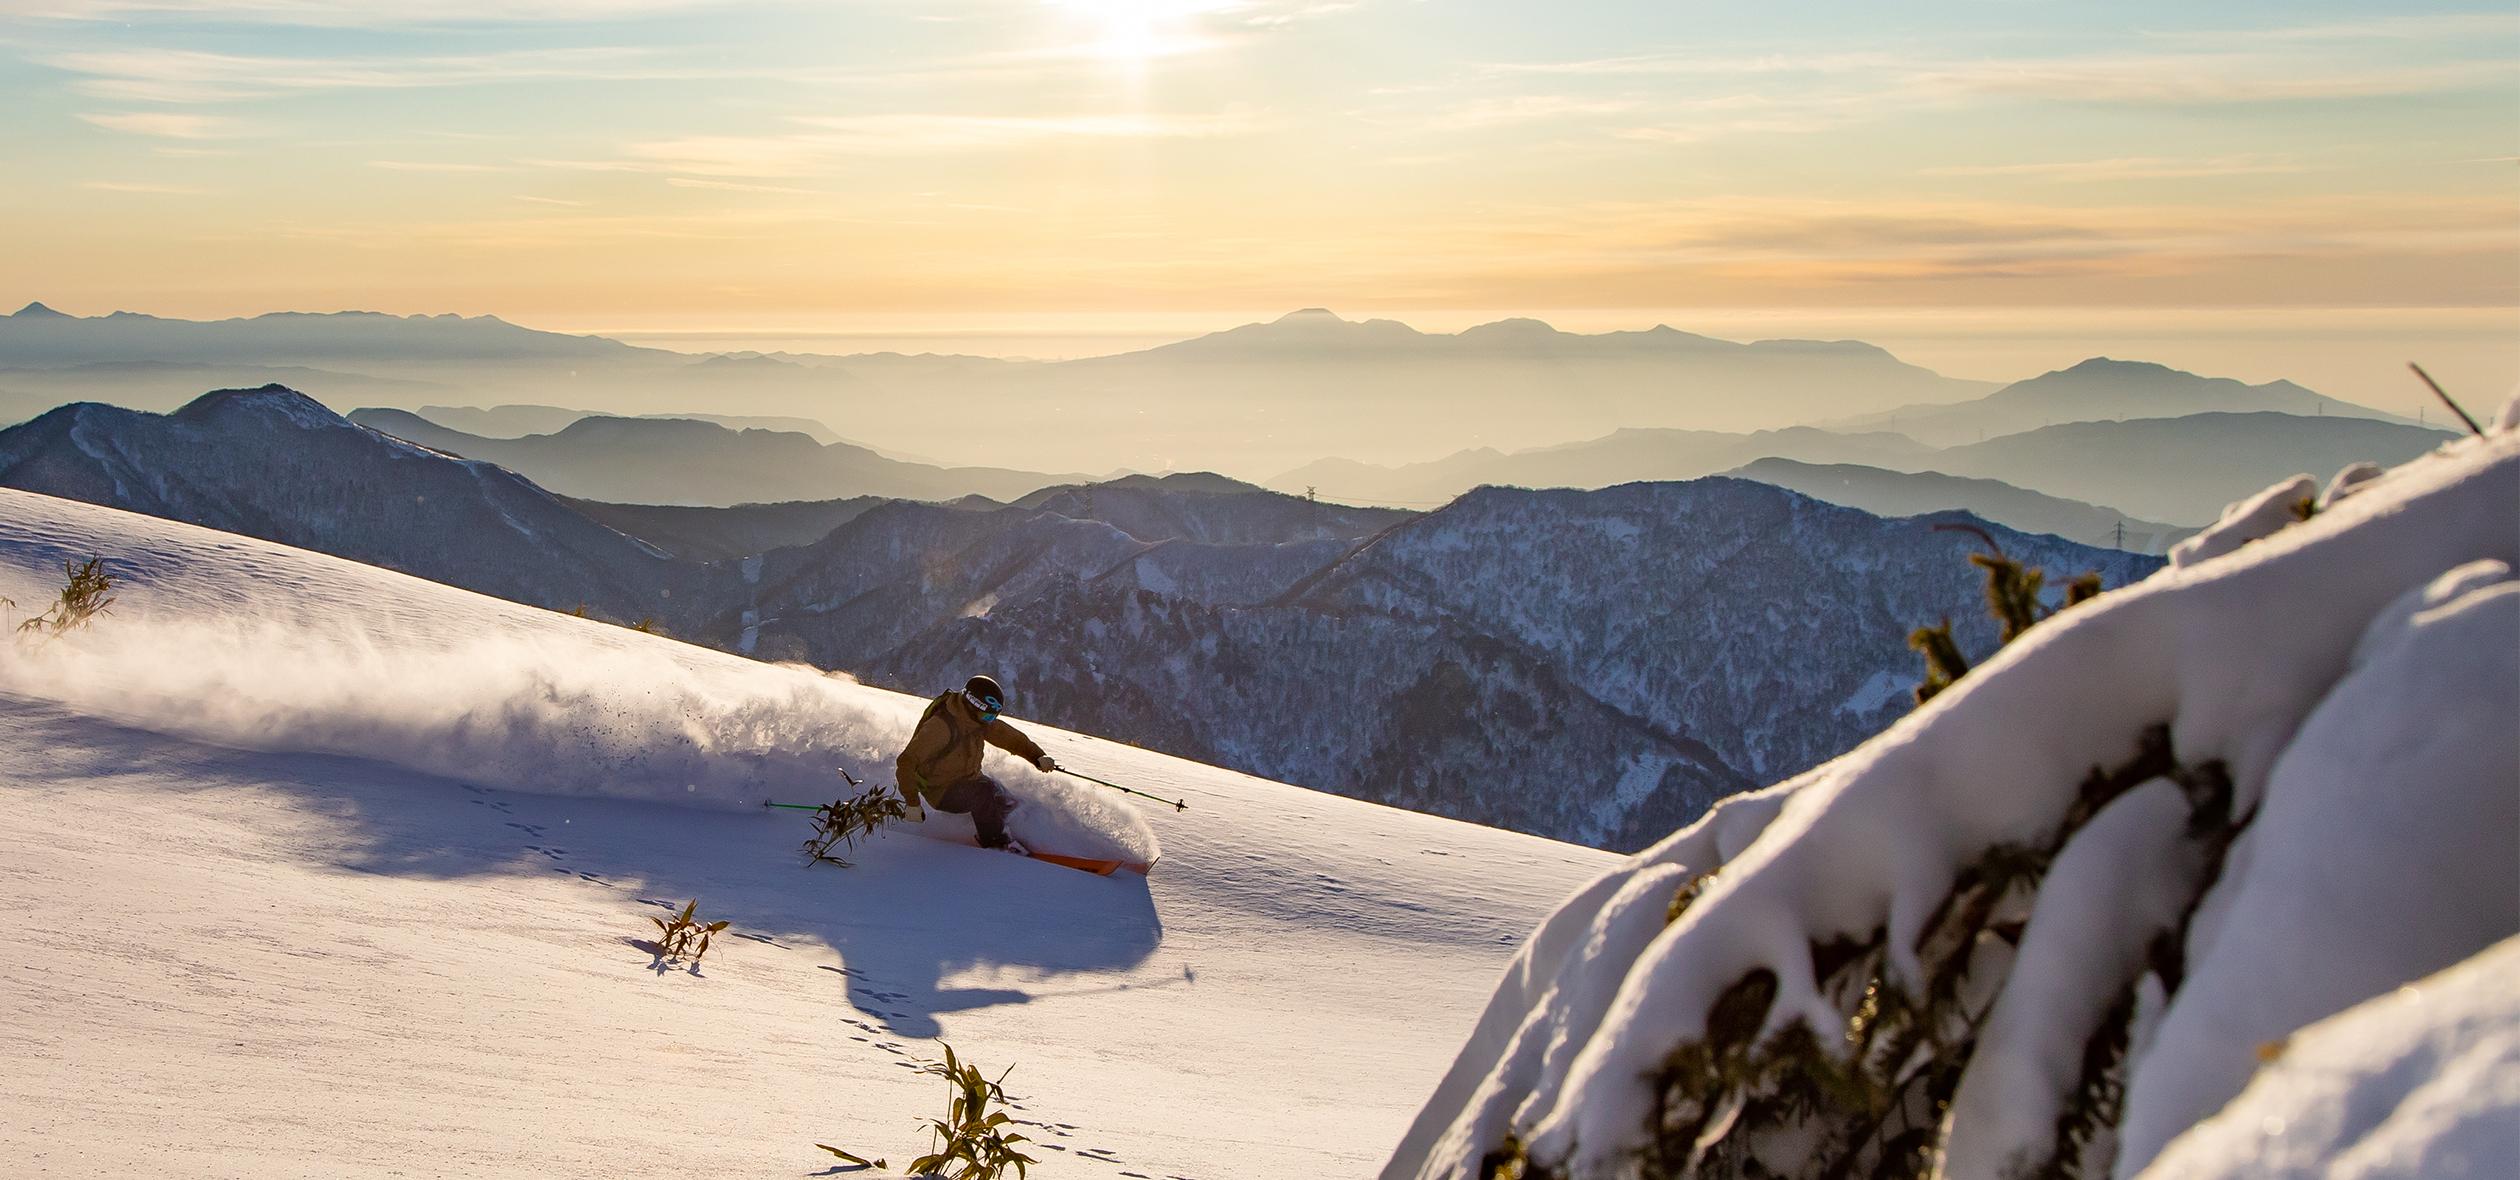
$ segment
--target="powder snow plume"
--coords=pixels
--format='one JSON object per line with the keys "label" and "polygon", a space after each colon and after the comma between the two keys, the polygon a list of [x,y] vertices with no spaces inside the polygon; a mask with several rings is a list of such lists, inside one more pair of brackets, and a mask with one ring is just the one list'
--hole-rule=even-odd
{"label": "powder snow plume", "polygon": [[316,633],[288,626],[122,614],[48,642],[21,643],[0,670],[0,687],[130,725],[247,749],[316,752],[371,758],[488,786],[560,794],[599,794],[743,804],[773,793],[830,794],[836,764],[870,767],[883,721],[823,678],[780,668],[741,678],[705,677],[662,654],[516,638],[478,639],[435,649],[403,637],[354,632]]}
{"label": "powder snow plume", "polygon": [[[0,694],[45,701],[122,724],[243,749],[359,757],[501,790],[636,798],[723,807],[756,806],[765,799],[819,803],[854,792],[837,773],[843,767],[870,784],[890,784],[892,760],[925,703],[798,665],[767,665],[588,620],[527,608],[356,564],[46,497],[7,492],[0,516],[0,594],[18,604],[12,619],[34,614],[62,582],[62,563],[92,556],[95,513],[117,517],[113,531],[167,544],[102,555],[120,596],[105,616],[56,638],[0,638]],[[1012,829],[1088,856],[1106,851],[1151,860],[1159,850],[1142,815],[1095,790],[993,760],[992,770],[1024,801]],[[270,601],[272,567],[283,566],[300,593]],[[243,567],[261,572],[259,599],[237,599]],[[177,531],[224,541],[213,549]]]}

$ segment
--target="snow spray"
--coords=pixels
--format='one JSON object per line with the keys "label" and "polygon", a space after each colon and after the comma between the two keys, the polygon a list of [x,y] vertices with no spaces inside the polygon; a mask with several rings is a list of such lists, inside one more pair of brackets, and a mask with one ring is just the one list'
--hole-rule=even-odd
{"label": "snow spray", "polygon": [[[757,806],[763,798],[831,795],[840,781],[834,766],[887,767],[925,703],[802,666],[764,664],[598,623],[502,604],[501,617],[453,642],[427,632],[452,628],[353,618],[347,626],[303,617],[286,622],[151,609],[129,596],[108,615],[56,639],[0,637],[0,692],[49,701],[118,723],[241,749],[364,758],[480,786],[544,794],[608,796],[717,807]],[[1069,786],[1026,769],[998,777],[1022,801],[1013,829],[1151,860],[1160,850],[1143,817],[1086,786]]]}

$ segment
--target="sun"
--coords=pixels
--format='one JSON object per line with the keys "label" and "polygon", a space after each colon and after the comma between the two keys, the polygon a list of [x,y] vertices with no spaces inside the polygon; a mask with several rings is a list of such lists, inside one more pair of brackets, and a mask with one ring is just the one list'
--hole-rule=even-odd
{"label": "sun", "polygon": [[1225,0],[1049,0],[1052,6],[1073,15],[1093,30],[1092,49],[1103,57],[1124,61],[1141,61],[1186,50],[1197,43],[1191,34],[1194,17],[1225,7]]}

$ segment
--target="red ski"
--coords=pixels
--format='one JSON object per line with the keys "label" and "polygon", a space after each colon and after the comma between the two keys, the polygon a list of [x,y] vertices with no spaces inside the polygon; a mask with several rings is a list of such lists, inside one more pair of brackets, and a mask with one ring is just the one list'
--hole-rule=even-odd
{"label": "red ski", "polygon": [[[1148,875],[1154,862],[1138,862],[1126,860],[1072,856],[1027,848],[1024,853],[1030,858],[1100,876],[1108,876],[1123,870],[1142,876]],[[925,838],[979,848],[975,837],[961,833],[928,829],[923,823],[909,826]]]}

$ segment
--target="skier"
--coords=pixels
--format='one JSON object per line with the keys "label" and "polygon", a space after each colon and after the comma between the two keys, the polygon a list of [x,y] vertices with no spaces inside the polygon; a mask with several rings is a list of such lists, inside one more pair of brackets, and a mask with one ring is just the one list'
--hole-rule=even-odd
{"label": "skier", "polygon": [[1005,695],[992,677],[977,674],[960,690],[942,694],[927,707],[896,762],[896,781],[914,819],[922,816],[922,803],[945,812],[971,815],[981,847],[1026,852],[1005,832],[1005,818],[1019,802],[981,771],[985,743],[1024,758],[1045,773],[1057,770],[1057,763],[1026,736],[999,717]]}

